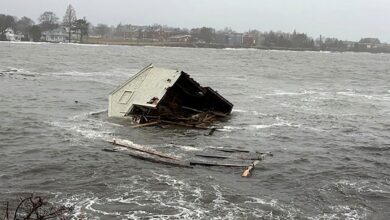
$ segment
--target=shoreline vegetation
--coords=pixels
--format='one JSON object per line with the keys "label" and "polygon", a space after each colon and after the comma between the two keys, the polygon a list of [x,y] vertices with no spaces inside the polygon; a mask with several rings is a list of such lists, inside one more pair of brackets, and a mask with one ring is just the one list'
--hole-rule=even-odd
{"label": "shoreline vegetation", "polygon": [[374,49],[369,50],[359,49],[332,48],[322,48],[324,49],[309,47],[288,47],[266,46],[237,46],[224,44],[212,43],[203,43],[171,42],[149,42],[132,40],[114,39],[92,38],[87,38],[82,42],[78,42],[76,43],[85,44],[107,45],[126,46],[144,46],[167,47],[192,48],[201,48],[224,49],[246,49],[269,50],[292,51],[310,51],[319,52],[323,51],[330,52],[357,52],[380,53],[390,53],[390,47],[386,50],[381,48],[376,50]]}
{"label": "shoreline vegetation", "polygon": [[81,20],[76,17],[76,10],[69,4],[61,21],[53,11],[45,11],[39,16],[37,25],[32,19],[26,17],[18,18],[12,15],[0,14],[0,41],[25,41],[59,43],[70,43],[93,44],[137,46],[185,47],[190,48],[214,48],[218,49],[229,48],[249,48],[267,50],[312,51],[351,52],[390,53],[390,44],[383,43],[377,38],[362,38],[358,41],[352,41],[342,40],[332,37],[326,37],[321,35],[317,38],[313,38],[305,33],[301,33],[294,30],[293,32],[248,30],[242,33],[235,31],[228,27],[221,30],[217,30],[211,27],[199,27],[190,29],[157,24],[149,25],[118,24],[117,26],[102,24],[92,25],[84,16]]}

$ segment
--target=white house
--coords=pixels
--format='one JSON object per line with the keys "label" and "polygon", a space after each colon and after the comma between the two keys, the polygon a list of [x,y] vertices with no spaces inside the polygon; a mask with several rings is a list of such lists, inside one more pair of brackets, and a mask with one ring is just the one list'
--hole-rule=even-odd
{"label": "white house", "polygon": [[24,36],[20,33],[15,33],[13,29],[9,28],[8,27],[5,31],[5,36],[8,41],[21,41],[21,40],[23,37]]}
{"label": "white house", "polygon": [[42,32],[41,40],[49,42],[59,43],[62,42],[68,42],[68,35],[65,29],[65,28],[60,27],[60,28],[55,29],[47,31]]}
{"label": "white house", "polygon": [[7,28],[5,31],[5,35],[6,39],[10,41],[14,41],[15,39],[14,32],[11,28]]}

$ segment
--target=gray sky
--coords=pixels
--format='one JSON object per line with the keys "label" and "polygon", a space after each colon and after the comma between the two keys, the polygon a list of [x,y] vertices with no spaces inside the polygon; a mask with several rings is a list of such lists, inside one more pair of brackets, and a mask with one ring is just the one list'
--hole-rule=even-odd
{"label": "gray sky", "polygon": [[218,29],[228,27],[241,32],[251,29],[257,29],[261,31],[266,31],[270,30],[291,32],[295,29],[300,32],[304,32],[315,38],[321,34],[327,37],[336,37],[342,40],[358,40],[362,37],[377,37],[382,41],[390,43],[390,0],[141,0],[34,0],[0,0],[0,13],[10,14],[20,17],[24,15],[36,20],[43,11],[54,11],[61,20],[68,4],[73,4],[78,17],[86,17],[92,24],[103,23],[115,25],[120,22],[127,24],[146,25],[156,23],[177,27],[194,27],[209,26]]}

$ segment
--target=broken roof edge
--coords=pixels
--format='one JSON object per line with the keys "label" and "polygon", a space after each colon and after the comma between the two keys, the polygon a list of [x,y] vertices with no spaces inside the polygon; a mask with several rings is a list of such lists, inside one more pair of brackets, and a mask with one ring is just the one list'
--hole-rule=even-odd
{"label": "broken roof edge", "polygon": [[234,104],[232,103],[221,95],[217,90],[211,89],[213,88],[206,86],[208,87],[202,87],[216,95],[219,98],[225,102],[229,105],[231,106],[230,112],[227,114],[231,114],[232,109],[233,111]]}
{"label": "broken roof edge", "polygon": [[118,87],[109,94],[112,95],[117,92],[125,86],[130,82],[143,73],[152,68],[154,68],[154,67],[153,63],[150,63],[149,65],[145,67],[140,71],[134,75],[132,76]]}

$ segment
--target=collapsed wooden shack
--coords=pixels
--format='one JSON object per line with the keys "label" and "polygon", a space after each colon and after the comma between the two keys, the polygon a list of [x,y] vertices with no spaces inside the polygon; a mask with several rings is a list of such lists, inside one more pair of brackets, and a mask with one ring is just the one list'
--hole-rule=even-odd
{"label": "collapsed wooden shack", "polygon": [[139,126],[143,126],[159,124],[169,124],[181,126],[200,128],[207,128],[216,120],[221,117],[225,117],[232,112],[233,104],[209,87],[203,87],[193,79],[186,73],[182,71],[158,68],[155,67],[151,64],[129,79],[110,94],[109,99],[109,106],[108,113],[109,117],[131,117]]}
{"label": "collapsed wooden shack", "polygon": [[[182,71],[158,68],[149,65],[133,76],[112,92],[109,96],[109,104],[108,113],[109,117],[115,117],[130,118],[139,125],[133,126],[134,127],[146,126],[160,124],[164,124],[206,129],[210,127],[214,121],[227,116],[232,112],[233,104],[228,101],[217,92],[209,87],[203,87],[193,79],[186,73]],[[122,152],[139,159],[176,166],[191,168],[195,166],[211,166],[234,167],[244,168],[242,175],[244,178],[250,176],[255,166],[267,156],[273,156],[269,153],[263,153],[234,149],[217,149],[205,151],[188,158],[183,158],[173,155],[161,152],[155,149],[139,145],[135,145],[130,141],[118,139],[106,140],[120,148],[108,149],[103,150],[113,152]],[[208,135],[210,135],[217,129],[213,127]]]}

